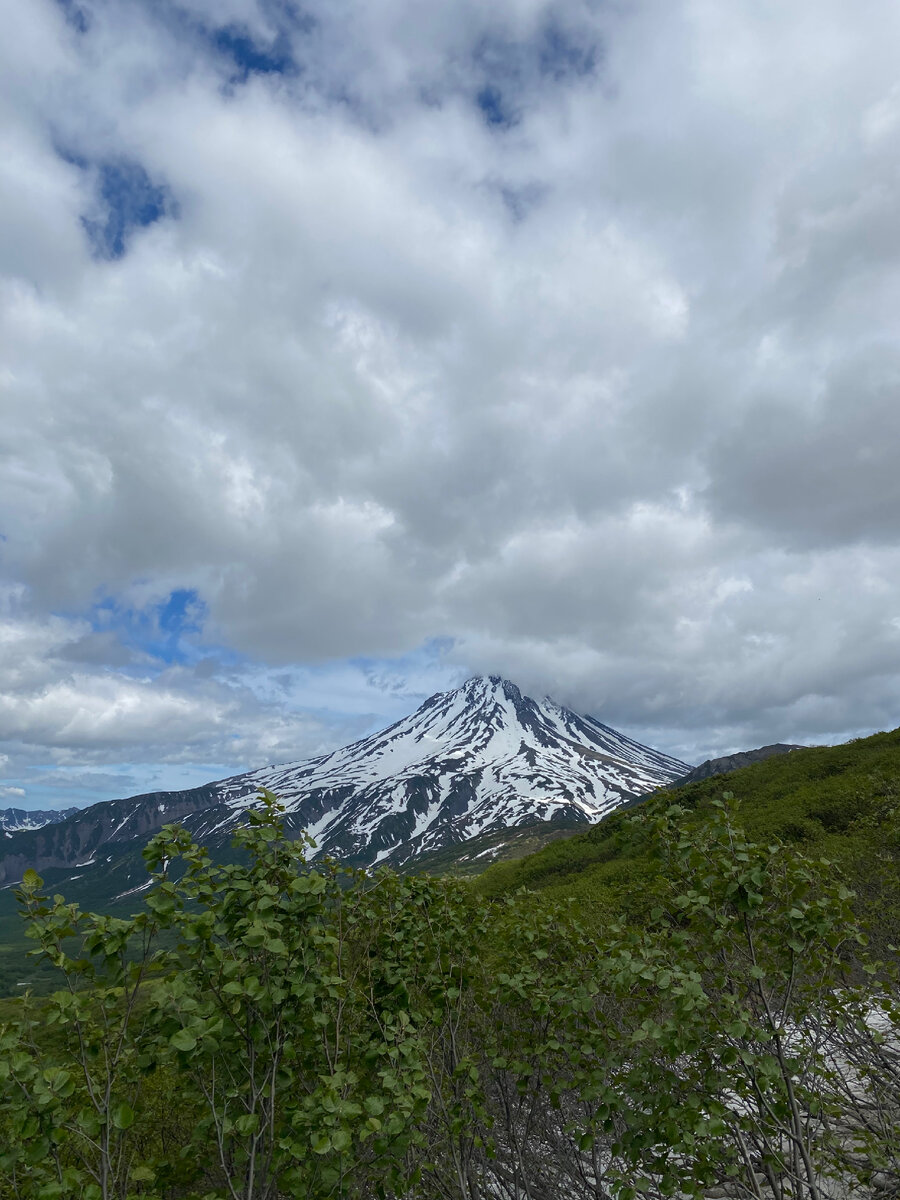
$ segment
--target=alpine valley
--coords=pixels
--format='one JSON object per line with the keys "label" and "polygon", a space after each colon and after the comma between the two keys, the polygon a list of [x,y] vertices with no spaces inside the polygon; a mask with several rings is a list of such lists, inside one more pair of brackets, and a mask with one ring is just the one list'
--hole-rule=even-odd
{"label": "alpine valley", "polygon": [[306,829],[317,843],[310,856],[330,855],[350,865],[405,867],[486,835],[497,835],[540,823],[566,828],[596,822],[611,811],[686,774],[688,765],[633,741],[589,716],[578,715],[547,698],[532,700],[510,682],[493,676],[472,678],[458,689],[432,696],[410,716],[373,735],[327,755],[250,772],[184,791],[154,793],[100,803],[40,828],[7,833],[0,841],[0,886],[13,886],[29,866],[38,870],[53,887],[67,885],[65,894],[111,905],[148,886],[139,851],[152,834],[168,822],[181,822],[199,842],[222,851],[264,787],[274,793],[285,808],[285,826],[294,837]]}

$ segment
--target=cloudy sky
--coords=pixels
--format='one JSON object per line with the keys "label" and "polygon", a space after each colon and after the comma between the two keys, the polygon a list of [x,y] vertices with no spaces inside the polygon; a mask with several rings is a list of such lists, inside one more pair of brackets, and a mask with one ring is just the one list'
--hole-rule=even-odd
{"label": "cloudy sky", "polygon": [[500,672],[690,761],[774,740],[830,742],[900,724],[900,7],[891,0],[491,0],[0,0],[5,33],[0,50],[0,806],[53,807],[200,781],[333,748],[410,710],[425,696],[478,672]]}

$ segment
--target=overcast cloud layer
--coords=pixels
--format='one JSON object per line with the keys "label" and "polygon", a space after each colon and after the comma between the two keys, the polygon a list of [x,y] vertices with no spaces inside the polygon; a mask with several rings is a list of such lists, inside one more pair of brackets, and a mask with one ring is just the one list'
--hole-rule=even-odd
{"label": "overcast cloud layer", "polygon": [[0,44],[0,383],[4,418],[0,427],[0,804],[55,805],[194,783],[241,768],[324,751],[395,717],[474,671],[498,671],[691,761],[773,740],[828,742],[900,723],[900,270],[900,8],[890,0],[636,1],[294,0],[0,0],[6,33]]}

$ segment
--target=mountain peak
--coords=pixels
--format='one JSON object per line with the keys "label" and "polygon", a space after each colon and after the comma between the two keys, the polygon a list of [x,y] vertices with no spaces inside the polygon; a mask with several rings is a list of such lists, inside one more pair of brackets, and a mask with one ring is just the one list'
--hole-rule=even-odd
{"label": "mountain peak", "polygon": [[567,819],[593,822],[634,795],[652,790],[684,773],[685,765],[624,736],[588,716],[579,716],[546,697],[538,701],[523,694],[517,685],[499,675],[474,676],[455,689],[433,695],[410,716],[369,737],[321,758],[248,774],[222,783],[224,797],[236,814],[250,803],[261,785],[270,789],[286,804],[291,821],[310,828],[322,851],[367,865],[383,861],[401,863],[417,852],[460,841],[487,831],[536,820]]}
{"label": "mountain peak", "polygon": [[487,698],[493,696],[502,695],[510,699],[521,699],[520,689],[512,682],[499,675],[492,674],[486,676],[482,675],[472,676],[459,689],[471,698]]}

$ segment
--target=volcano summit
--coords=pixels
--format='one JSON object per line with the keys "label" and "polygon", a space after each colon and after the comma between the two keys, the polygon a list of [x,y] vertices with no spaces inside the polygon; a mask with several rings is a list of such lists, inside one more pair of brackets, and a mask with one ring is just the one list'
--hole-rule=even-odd
{"label": "volcano summit", "polygon": [[329,854],[349,864],[402,866],[420,854],[459,844],[479,835],[539,821],[594,822],[634,796],[651,791],[684,775],[688,765],[629,739],[590,716],[581,716],[546,698],[534,701],[511,682],[493,676],[473,678],[457,689],[432,696],[413,713],[380,732],[326,755],[280,766],[259,769],[185,791],[156,793],[100,803],[41,829],[6,835],[0,848],[0,883],[16,882],[25,868],[50,869],[60,884],[76,866],[85,884],[108,877],[103,890],[120,895],[144,883],[137,851],[165,822],[182,822],[196,839],[211,846],[226,844],[263,787],[273,791],[285,807],[285,826],[296,835],[305,828],[317,840],[313,855]]}

